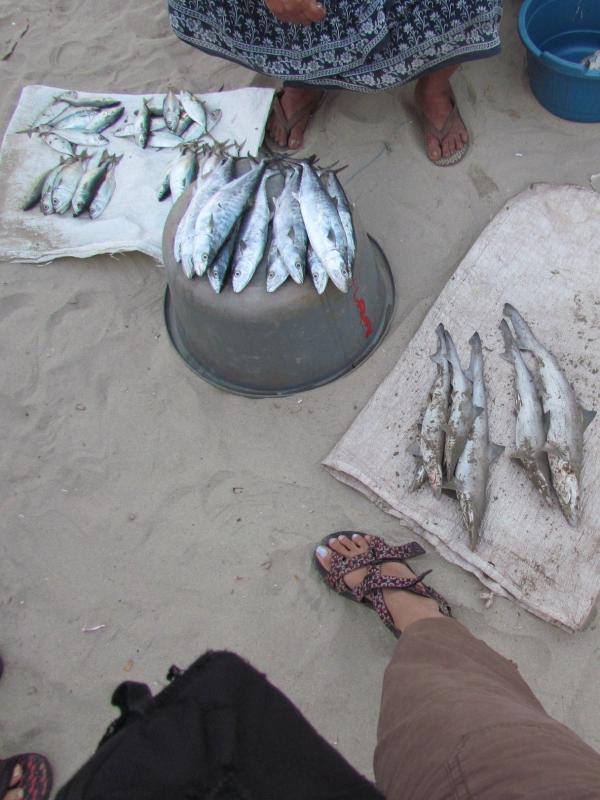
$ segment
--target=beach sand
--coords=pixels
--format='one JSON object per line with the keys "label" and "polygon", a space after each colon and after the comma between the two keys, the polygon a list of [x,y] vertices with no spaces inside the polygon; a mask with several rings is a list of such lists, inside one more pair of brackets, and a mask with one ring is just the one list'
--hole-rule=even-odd
{"label": "beach sand", "polygon": [[[322,587],[310,565],[311,546],[327,532],[342,529],[370,530],[401,543],[410,534],[362,497],[329,477],[319,465],[393,365],[466,250],[506,200],[536,181],[586,184],[599,171],[598,127],[566,123],[545,112],[531,96],[524,73],[524,53],[516,33],[517,0],[508,0],[504,24],[504,50],[500,57],[468,64],[454,80],[461,109],[473,135],[472,151],[463,165],[446,171],[431,166],[423,154],[418,124],[411,108],[412,87],[378,95],[331,94],[312,123],[306,147],[327,160],[350,164],[342,176],[369,232],[380,242],[392,264],[398,293],[390,334],[372,358],[352,374],[325,388],[285,399],[253,401],[220,392],[193,375],[172,349],[163,322],[164,271],[140,255],[57,261],[42,267],[3,263],[0,284],[0,348],[2,360],[1,615],[0,651],[7,665],[0,686],[1,757],[28,749],[48,753],[60,785],[92,751],[115,712],[108,704],[113,688],[124,679],[142,681],[159,690],[171,663],[184,667],[207,648],[229,648],[248,658],[292,698],[321,733],[361,770],[371,775],[381,678],[395,641],[370,612],[340,599]],[[23,0],[19,6],[0,0],[2,43],[29,27],[3,65],[0,118],[5,126],[24,83],[42,83],[90,91],[156,92],[171,84],[201,91],[269,83],[238,66],[203,55],[177,40],[170,31],[164,0],[139,3]],[[429,552],[421,566],[434,569],[433,584],[450,599],[459,620],[516,663],[550,713],[571,726],[593,746],[600,747],[598,653],[600,634],[593,619],[585,632],[572,636],[544,623],[502,599],[485,609],[478,581]]]}

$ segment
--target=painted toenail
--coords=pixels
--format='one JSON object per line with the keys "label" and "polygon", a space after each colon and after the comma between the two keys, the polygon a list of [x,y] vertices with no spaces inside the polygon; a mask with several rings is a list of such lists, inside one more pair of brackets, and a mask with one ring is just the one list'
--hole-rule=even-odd
{"label": "painted toenail", "polygon": [[321,545],[317,547],[316,551],[318,555],[322,557],[326,557],[328,555],[329,551],[327,547]]}
{"label": "painted toenail", "polygon": [[352,535],[352,539],[356,541],[356,540],[360,540],[361,538],[360,534],[356,534],[356,533]]}

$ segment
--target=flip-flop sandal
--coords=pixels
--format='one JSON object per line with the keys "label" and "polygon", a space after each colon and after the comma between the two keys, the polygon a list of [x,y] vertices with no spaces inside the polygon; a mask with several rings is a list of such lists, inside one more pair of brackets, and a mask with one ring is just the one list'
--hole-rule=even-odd
{"label": "flip-flop sandal", "polygon": [[[0,760],[0,799],[11,789],[21,789],[23,793],[23,800],[47,800],[50,794],[52,786],[52,769],[46,757],[33,753],[14,755],[8,759]],[[11,787],[12,774],[17,765],[21,765],[22,776],[18,783]]]}
{"label": "flip-flop sandal", "polygon": [[[400,638],[401,632],[395,626],[384,600],[383,589],[405,590],[437,601],[441,614],[451,617],[451,609],[446,600],[432,588],[422,582],[423,578],[431,572],[431,569],[417,576],[406,562],[406,559],[418,557],[426,552],[416,541],[399,546],[390,546],[380,537],[370,535],[368,552],[348,559],[332,550],[331,570],[326,570],[320,562],[315,551],[313,555],[314,564],[327,585],[335,591],[350,600],[368,605],[374,609],[384,623],[396,637]],[[381,574],[380,565],[387,562],[402,562],[413,572],[414,578],[405,579]],[[367,567],[368,571],[362,582],[354,589],[350,589],[344,581],[344,576],[362,567]],[[339,531],[323,538],[319,544],[330,549],[329,540],[344,535],[351,539],[357,531]]]}
{"label": "flip-flop sandal", "polygon": [[[420,112],[423,124],[423,128],[425,139],[428,133],[433,135],[439,143],[441,149],[443,141],[451,131],[454,126],[461,125],[466,130],[465,124],[461,116],[453,92],[451,98],[453,107],[444,124],[441,129],[436,128],[432,123],[428,121],[422,111]],[[432,160],[427,156],[430,162],[435,165],[441,167],[453,166],[461,161],[467,153],[469,148],[469,142],[466,142],[463,146],[448,157],[442,157],[437,160]]]}
{"label": "flip-flop sandal", "polygon": [[[280,99],[285,89],[276,93],[272,101],[271,112],[276,118],[279,124],[285,129],[288,140],[292,129],[301,122],[305,120],[307,125],[310,119],[321,104],[325,96],[324,91],[306,104],[291,117],[287,117],[281,103]],[[304,142],[297,148],[291,148],[287,146],[282,146],[277,143],[267,130],[265,134],[265,139],[270,149],[280,152],[288,152],[291,150],[300,150]]]}

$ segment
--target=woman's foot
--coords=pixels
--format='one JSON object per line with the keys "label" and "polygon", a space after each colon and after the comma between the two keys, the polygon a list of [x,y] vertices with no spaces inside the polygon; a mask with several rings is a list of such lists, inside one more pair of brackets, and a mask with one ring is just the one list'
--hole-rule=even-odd
{"label": "woman's foot", "polygon": [[9,789],[0,800],[20,800],[24,797],[23,789],[18,787],[22,777],[22,769],[20,765],[16,765],[13,771],[9,785]]}
{"label": "woman's foot", "polygon": [[271,137],[280,147],[292,150],[302,148],[304,133],[311,116],[319,102],[323,93],[320,89],[286,87],[280,96],[274,99],[274,106],[268,124],[268,130]]}
{"label": "woman's foot", "polygon": [[[408,625],[422,619],[443,617],[436,600],[405,591],[383,589],[383,596],[385,604],[392,617],[395,627],[400,631],[404,631]],[[349,561],[356,556],[366,553],[369,549],[370,535],[353,534],[351,539],[344,535],[329,539],[328,547],[321,545],[316,549],[316,556],[320,564],[326,571],[330,571],[333,552],[338,553]],[[381,565],[381,571],[384,576],[392,576],[402,578],[414,578],[414,573],[404,564],[400,562],[388,562]],[[363,580],[367,573],[367,567],[361,567],[350,572],[344,577],[344,581],[350,589],[356,588]]]}
{"label": "woman's foot", "polygon": [[[430,160],[434,162],[450,158],[464,149],[470,139],[465,126],[459,114],[455,114],[449,126],[447,124],[451,118],[452,113],[456,108],[449,79],[458,67],[450,67],[437,71],[418,80],[415,91],[415,98],[425,119],[430,125],[426,127],[425,136],[426,152]],[[437,135],[432,129],[444,135]]]}

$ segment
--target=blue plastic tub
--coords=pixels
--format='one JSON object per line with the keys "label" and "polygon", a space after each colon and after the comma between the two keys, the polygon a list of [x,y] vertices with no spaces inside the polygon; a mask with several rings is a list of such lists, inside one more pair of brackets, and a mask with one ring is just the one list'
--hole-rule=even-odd
{"label": "blue plastic tub", "polygon": [[527,49],[527,67],[531,88],[538,101],[553,114],[568,120],[580,122],[600,122],[600,71],[588,70],[581,62],[600,48],[600,0],[525,0],[519,13],[519,33]]}

